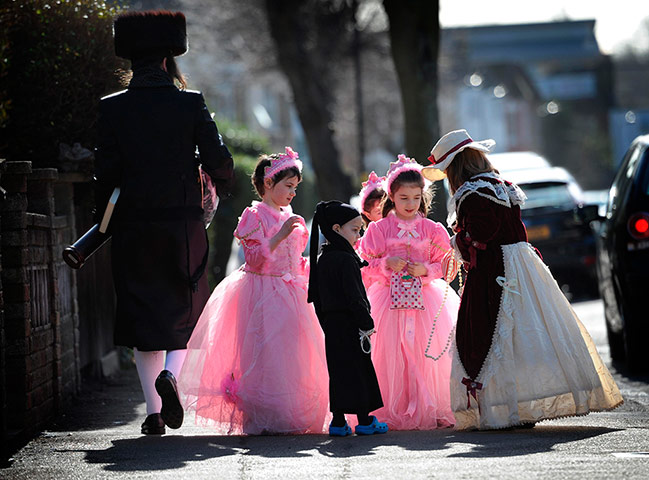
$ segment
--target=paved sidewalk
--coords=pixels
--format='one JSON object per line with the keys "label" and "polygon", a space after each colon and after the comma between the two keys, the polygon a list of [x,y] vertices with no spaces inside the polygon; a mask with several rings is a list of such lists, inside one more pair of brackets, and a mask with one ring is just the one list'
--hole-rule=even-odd
{"label": "paved sidewalk", "polygon": [[362,437],[331,438],[325,435],[227,437],[215,435],[208,429],[195,426],[189,416],[180,430],[169,430],[165,436],[141,436],[139,427],[145,416],[145,408],[135,369],[131,368],[82,394],[64,416],[15,455],[10,466],[0,470],[0,479],[97,479],[101,478],[148,479],[210,479],[365,478],[375,480],[381,478],[569,478],[645,478],[649,468],[649,416],[647,412],[620,411],[540,423],[535,429],[498,432],[458,432],[448,429],[426,432],[390,432],[385,435]]}

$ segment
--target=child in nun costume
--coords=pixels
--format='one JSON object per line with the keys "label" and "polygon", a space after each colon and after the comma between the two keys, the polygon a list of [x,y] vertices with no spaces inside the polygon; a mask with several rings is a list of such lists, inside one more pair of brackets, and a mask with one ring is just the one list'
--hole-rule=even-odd
{"label": "child in nun costume", "polygon": [[[308,300],[313,303],[319,320],[324,332],[327,364],[329,379],[330,409],[334,415],[328,433],[333,436],[344,436],[352,434],[352,430],[345,417],[345,413],[356,414],[358,422],[354,432],[358,435],[368,435],[387,432],[388,426],[369,413],[383,406],[379,385],[370,354],[371,350],[370,335],[374,334],[374,325],[360,270],[367,263],[361,260],[353,248],[359,238],[363,223],[359,212],[353,207],[338,201],[318,202],[313,220],[310,249],[311,265],[309,280]],[[327,241],[322,247],[322,252],[318,258],[319,242],[319,229]]]}

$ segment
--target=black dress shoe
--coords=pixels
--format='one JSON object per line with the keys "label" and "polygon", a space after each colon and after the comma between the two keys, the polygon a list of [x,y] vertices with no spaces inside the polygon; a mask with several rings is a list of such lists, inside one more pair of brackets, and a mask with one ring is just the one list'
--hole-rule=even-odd
{"label": "black dress shoe", "polygon": [[155,387],[162,400],[162,406],[160,414],[165,424],[173,429],[179,429],[183,422],[184,412],[178,396],[176,381],[172,373],[167,370],[163,370],[156,379],[155,383]]}
{"label": "black dress shoe", "polygon": [[160,435],[165,434],[165,424],[160,414],[158,413],[147,415],[147,417],[141,427],[141,433],[147,435]]}

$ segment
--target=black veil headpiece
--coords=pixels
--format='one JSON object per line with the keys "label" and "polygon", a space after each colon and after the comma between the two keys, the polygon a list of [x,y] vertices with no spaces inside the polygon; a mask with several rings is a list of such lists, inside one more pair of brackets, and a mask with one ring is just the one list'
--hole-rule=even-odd
{"label": "black veil headpiece", "polygon": [[312,223],[312,228],[310,240],[310,267],[308,297],[308,301],[314,303],[317,309],[319,306],[319,301],[317,271],[318,266],[317,258],[319,250],[319,235],[321,231],[326,240],[335,248],[341,250],[351,253],[356,259],[360,266],[368,265],[359,258],[351,244],[343,237],[332,229],[334,224],[342,225],[361,215],[359,211],[350,205],[336,200],[321,202],[317,204]]}

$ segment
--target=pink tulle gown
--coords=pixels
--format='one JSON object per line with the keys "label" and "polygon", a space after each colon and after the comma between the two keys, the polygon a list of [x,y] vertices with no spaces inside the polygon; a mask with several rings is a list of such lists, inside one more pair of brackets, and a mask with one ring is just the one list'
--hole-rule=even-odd
{"label": "pink tulle gown", "polygon": [[[427,430],[453,426],[454,420],[450,400],[451,357],[449,353],[452,332],[457,318],[459,299],[453,289],[442,279],[442,260],[450,255],[449,235],[442,225],[420,216],[408,221],[401,220],[392,212],[384,218],[370,225],[361,242],[361,254],[369,263],[367,277],[374,281],[366,287],[377,332],[373,337],[372,356],[385,406],[374,413],[393,430]],[[424,264],[429,272],[422,278],[421,301],[424,309],[391,309],[392,304],[390,283],[392,272],[386,265],[386,260],[394,256]],[[434,330],[428,354],[440,358],[436,361],[424,356],[433,324]]]}
{"label": "pink tulle gown", "polygon": [[184,407],[189,411],[195,411],[197,423],[216,427],[219,433],[232,434],[299,433],[323,433],[328,407],[328,385],[323,334],[312,306],[307,303],[306,294],[308,274],[306,260],[301,254],[308,240],[308,232],[303,222],[271,252],[268,239],[275,235],[292,212],[290,206],[278,211],[264,203],[255,202],[243,212],[235,234],[244,249],[246,263],[222,281],[214,290],[188,343],[188,354],[178,379],[179,390]]}

